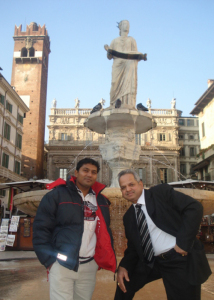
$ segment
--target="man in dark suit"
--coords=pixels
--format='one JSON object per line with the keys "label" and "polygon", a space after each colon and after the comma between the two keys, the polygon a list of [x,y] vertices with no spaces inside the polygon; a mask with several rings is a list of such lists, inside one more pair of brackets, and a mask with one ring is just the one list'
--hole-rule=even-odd
{"label": "man in dark suit", "polygon": [[124,256],[119,265],[117,277],[118,284],[115,296],[115,300],[128,300],[133,299],[135,293],[146,284],[162,277],[168,300],[199,300],[201,295],[201,285],[209,276],[211,272],[202,243],[196,237],[203,213],[203,208],[201,204],[193,198],[178,192],[168,185],[164,184],[158,185],[147,190],[144,190],[142,181],[140,179],[138,174],[132,170],[125,170],[119,173],[118,177],[123,197],[127,200],[133,203],[125,214],[123,219],[124,223],[126,236],[128,241]]}

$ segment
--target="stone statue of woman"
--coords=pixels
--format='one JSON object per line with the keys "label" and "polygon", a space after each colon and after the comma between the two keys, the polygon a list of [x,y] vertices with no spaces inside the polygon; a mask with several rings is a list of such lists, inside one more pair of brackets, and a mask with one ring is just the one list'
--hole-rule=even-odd
{"label": "stone statue of woman", "polygon": [[124,20],[119,23],[118,27],[120,31],[120,37],[116,38],[111,42],[110,47],[107,45],[103,46],[107,52],[107,59],[113,59],[112,74],[112,78],[110,96],[110,103],[112,106],[115,105],[116,100],[119,99],[122,101],[122,106],[127,106],[132,108],[136,106],[137,83],[137,69],[138,61],[143,60],[147,60],[146,54],[139,53],[137,50],[137,45],[135,39],[129,36],[128,37],[129,29],[129,22],[126,20]]}

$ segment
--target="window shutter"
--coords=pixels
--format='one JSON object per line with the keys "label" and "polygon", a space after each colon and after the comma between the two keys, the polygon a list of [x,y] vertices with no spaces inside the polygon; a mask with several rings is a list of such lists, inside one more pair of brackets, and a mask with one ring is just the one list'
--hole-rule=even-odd
{"label": "window shutter", "polygon": [[0,100],[3,105],[4,105],[4,100],[5,96],[1,95]]}
{"label": "window shutter", "polygon": [[8,140],[10,140],[10,135],[11,127],[12,126],[8,125]]}
{"label": "window shutter", "polygon": [[6,121],[4,124],[4,136],[6,139],[6,134],[7,130],[6,125]]}

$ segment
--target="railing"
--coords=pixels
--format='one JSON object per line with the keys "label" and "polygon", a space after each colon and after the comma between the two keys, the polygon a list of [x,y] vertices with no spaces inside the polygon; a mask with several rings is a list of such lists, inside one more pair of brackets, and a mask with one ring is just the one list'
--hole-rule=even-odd
{"label": "railing", "polygon": [[169,109],[151,109],[151,114],[156,115],[172,115],[173,114],[173,110]]}
{"label": "railing", "polygon": [[[92,109],[90,108],[77,109],[73,108],[69,109],[64,108],[51,108],[51,115],[89,115]],[[161,115],[165,116],[169,115],[180,116],[180,111],[175,109],[149,109],[149,112],[153,115]]]}
{"label": "railing", "polygon": [[89,115],[92,109],[64,109],[56,108],[52,108],[51,111],[51,115]]}
{"label": "railing", "polygon": [[169,115],[178,116],[178,118],[181,114],[181,111],[174,109],[149,109],[149,111],[152,115],[165,116]]}
{"label": "railing", "polygon": [[45,146],[77,146],[84,146],[88,145],[89,147],[92,146],[97,146],[101,144],[105,143],[105,137],[104,137],[101,139],[92,141],[88,140],[62,140],[49,140],[49,143],[46,143]]}

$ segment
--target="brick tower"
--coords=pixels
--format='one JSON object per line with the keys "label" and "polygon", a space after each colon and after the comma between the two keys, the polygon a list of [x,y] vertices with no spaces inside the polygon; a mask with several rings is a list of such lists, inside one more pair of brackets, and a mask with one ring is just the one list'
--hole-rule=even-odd
{"label": "brick tower", "polygon": [[48,61],[50,50],[50,40],[45,25],[43,27],[32,21],[27,27],[25,32],[22,32],[22,24],[19,27],[15,26],[14,41],[14,49],[12,73],[11,84],[23,100],[28,106],[30,110],[26,115],[23,126],[22,155],[22,175],[29,179],[35,176],[38,178],[43,178],[44,143],[44,142],[46,107],[47,83],[48,71]]}

